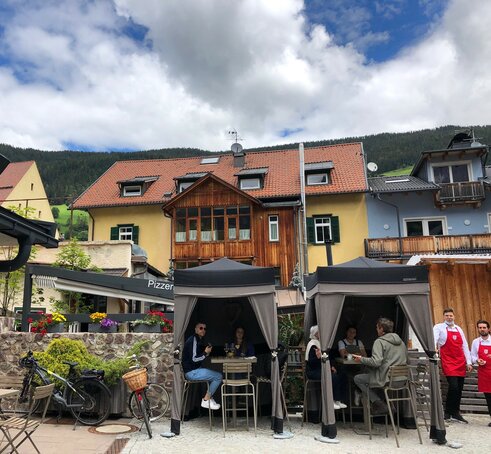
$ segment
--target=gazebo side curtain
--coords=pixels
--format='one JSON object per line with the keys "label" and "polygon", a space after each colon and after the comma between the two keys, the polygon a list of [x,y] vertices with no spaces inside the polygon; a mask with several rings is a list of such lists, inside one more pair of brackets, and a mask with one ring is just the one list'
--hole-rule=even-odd
{"label": "gazebo side curtain", "polygon": [[445,440],[446,432],[444,424],[444,419],[441,395],[438,362],[434,360],[435,348],[435,344],[431,320],[430,305],[428,295],[400,295],[398,298],[404,311],[429,359],[430,390],[431,404],[431,409],[430,438],[442,442]]}
{"label": "gazebo side curtain", "polygon": [[[174,318],[174,351],[178,349],[179,345],[183,345],[185,332],[198,298],[193,296],[175,295]],[[180,433],[181,405],[183,386],[180,363],[180,357],[174,357],[172,397],[171,404],[171,431],[177,435],[181,434]]]}
{"label": "gazebo side curtain", "polygon": [[[281,403],[281,387],[279,375],[279,366],[275,353],[278,346],[277,340],[278,336],[277,313],[274,297],[274,285],[258,285],[260,286],[211,288],[199,287],[174,287],[175,298],[174,313],[174,350],[183,345],[186,330],[199,297],[206,298],[231,298],[248,297],[250,303],[256,316],[263,335],[272,353],[271,381],[272,391],[272,429],[279,434],[283,431],[283,409]],[[180,408],[183,385],[181,378],[180,365],[180,358],[175,358],[174,363],[171,414],[171,432],[178,435],[180,431],[181,408]]]}
{"label": "gazebo side curtain", "polygon": [[277,433],[283,433],[283,407],[281,403],[281,385],[279,371],[279,364],[276,358],[276,354],[278,346],[278,324],[274,322],[277,320],[277,311],[276,304],[271,304],[272,294],[257,295],[249,296],[249,300],[254,311],[264,337],[272,354],[271,371],[272,401],[272,429]]}
{"label": "gazebo side curtain", "polygon": [[331,372],[331,365],[329,353],[334,341],[342,311],[345,295],[341,294],[317,294],[314,299],[319,329],[319,338],[322,352],[321,374],[322,382],[321,388],[322,410],[322,425],[321,430],[322,436],[330,438],[335,438],[337,434],[335,414],[334,413]]}

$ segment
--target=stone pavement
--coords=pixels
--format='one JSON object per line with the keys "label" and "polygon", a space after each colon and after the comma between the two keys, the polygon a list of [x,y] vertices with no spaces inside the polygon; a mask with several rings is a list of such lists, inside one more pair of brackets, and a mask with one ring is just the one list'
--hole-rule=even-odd
{"label": "stone pavement", "polygon": [[[320,425],[306,424],[302,428],[299,420],[292,420],[293,438],[284,440],[273,439],[269,424],[269,419],[265,417],[259,419],[257,438],[252,431],[229,431],[223,436],[220,417],[215,418],[213,432],[208,429],[208,418],[201,418],[186,422],[182,426],[181,435],[170,439],[163,438],[158,434],[169,430],[170,422],[166,419],[152,424],[154,437],[150,440],[144,430],[121,434],[109,434],[93,433],[95,429],[80,425],[73,431],[73,421],[68,419],[61,424],[45,424],[38,429],[33,437],[42,454],[138,454],[185,453],[202,454],[231,453],[235,454],[264,453],[298,454],[303,452],[311,454],[328,452],[362,454],[401,453],[422,454],[459,452],[463,454],[481,453],[485,451],[491,432],[491,427],[488,427],[489,417],[484,415],[467,415],[470,424],[451,423],[447,428],[447,440],[459,442],[464,446],[460,449],[454,450],[447,446],[437,446],[429,440],[424,426],[421,427],[423,440],[423,445],[419,444],[416,430],[400,430],[400,449],[396,448],[394,436],[390,428],[388,439],[382,426],[377,425],[377,431],[381,433],[370,440],[368,436],[355,434],[348,424],[339,424],[338,429],[339,444],[323,444],[313,438],[320,433]],[[106,421],[104,425],[116,430],[118,426],[140,426],[136,420],[122,418]],[[35,453],[34,448],[27,441],[20,449],[21,454]]]}
{"label": "stone pavement", "polygon": [[210,432],[207,418],[196,419],[183,424],[180,436],[168,439],[158,436],[159,432],[169,431],[170,424],[167,420],[153,424],[154,437],[150,440],[144,431],[131,434],[122,454],[186,453],[201,454],[232,453],[236,454],[265,453],[297,454],[302,453],[366,453],[372,454],[389,453],[398,453],[425,454],[450,452],[471,453],[481,454],[487,445],[491,432],[491,427],[487,427],[490,417],[482,415],[468,416],[470,424],[451,423],[447,429],[447,441],[458,442],[464,445],[458,451],[447,446],[438,446],[429,439],[425,427],[421,426],[423,445],[419,444],[416,430],[400,429],[400,449],[397,449],[393,433],[389,428],[389,437],[385,439],[385,429],[377,424],[377,429],[381,434],[373,436],[371,441],[367,435],[357,435],[349,425],[339,424],[338,429],[339,444],[325,444],[315,440],[315,436],[320,434],[320,425],[306,424],[302,428],[299,420],[292,421],[293,438],[283,440],[273,439],[268,418],[260,418],[256,438],[252,429],[248,432],[244,431],[227,432],[224,439],[220,419],[215,417],[214,430]]}

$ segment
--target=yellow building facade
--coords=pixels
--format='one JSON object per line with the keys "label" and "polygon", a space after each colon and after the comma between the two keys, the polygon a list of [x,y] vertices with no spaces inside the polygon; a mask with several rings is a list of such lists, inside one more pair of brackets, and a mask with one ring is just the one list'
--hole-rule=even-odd
{"label": "yellow building facade", "polygon": [[[326,195],[314,197],[308,197],[306,203],[307,217],[332,216],[338,217],[339,221],[339,230],[340,242],[331,246],[333,262],[334,265],[348,261],[358,257],[365,255],[364,246],[364,239],[368,237],[368,224],[365,200],[366,195],[363,193],[357,193],[353,194]],[[308,272],[315,272],[318,266],[327,266],[327,259],[326,248],[324,244],[308,244]]]}
{"label": "yellow building facade", "polygon": [[11,167],[15,173],[19,170],[14,167],[28,166],[21,176],[19,172],[19,179],[15,183],[9,193],[1,202],[2,207],[9,209],[13,208],[22,210],[28,207],[32,208],[31,218],[37,219],[49,222],[54,222],[54,220],[41,177],[35,162],[33,161],[27,163],[10,163],[5,172],[9,173]]}
{"label": "yellow building facade", "polygon": [[[132,239],[148,253],[148,263],[162,272],[167,272],[169,268],[169,261],[171,257],[171,220],[165,217],[160,204],[154,205],[98,208],[92,208],[88,210],[90,216],[88,237],[90,241],[121,240]],[[124,226],[131,226],[138,229],[138,238],[124,237]],[[117,228],[120,233],[117,238],[110,236]]]}

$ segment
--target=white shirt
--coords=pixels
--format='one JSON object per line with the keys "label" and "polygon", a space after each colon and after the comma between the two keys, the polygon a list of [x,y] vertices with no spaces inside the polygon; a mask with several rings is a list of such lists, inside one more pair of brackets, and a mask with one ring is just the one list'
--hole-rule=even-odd
{"label": "white shirt", "polygon": [[479,348],[480,344],[491,347],[491,334],[490,336],[489,334],[487,339],[483,339],[482,337],[479,337],[473,340],[471,350],[471,355],[472,363],[475,364],[477,363]]}
{"label": "white shirt", "polygon": [[365,348],[361,340],[358,340],[358,344],[355,342],[357,341],[356,339],[352,342],[354,343],[350,343],[348,339],[345,338],[345,339],[338,341],[338,350],[344,349],[346,348],[345,341],[347,345],[359,345],[357,346],[361,349]]}
{"label": "white shirt", "polygon": [[445,323],[441,323],[435,325],[433,329],[435,343],[438,349],[447,342],[447,329],[452,332],[459,332],[462,338],[463,344],[463,350],[466,360],[466,362],[469,366],[471,363],[471,357],[467,341],[464,333],[460,327],[455,324],[451,327]]}

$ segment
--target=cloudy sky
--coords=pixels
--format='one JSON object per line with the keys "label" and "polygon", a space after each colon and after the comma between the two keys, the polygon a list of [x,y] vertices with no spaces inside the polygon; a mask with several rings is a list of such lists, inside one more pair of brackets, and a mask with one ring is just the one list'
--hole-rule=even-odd
{"label": "cloudy sky", "polygon": [[0,0],[0,143],[49,150],[135,150],[181,146],[217,150],[230,148],[229,130],[237,130],[246,148],[292,142],[414,130],[450,124],[471,125],[490,123],[491,93],[489,25],[491,21],[491,0],[246,0]]}

